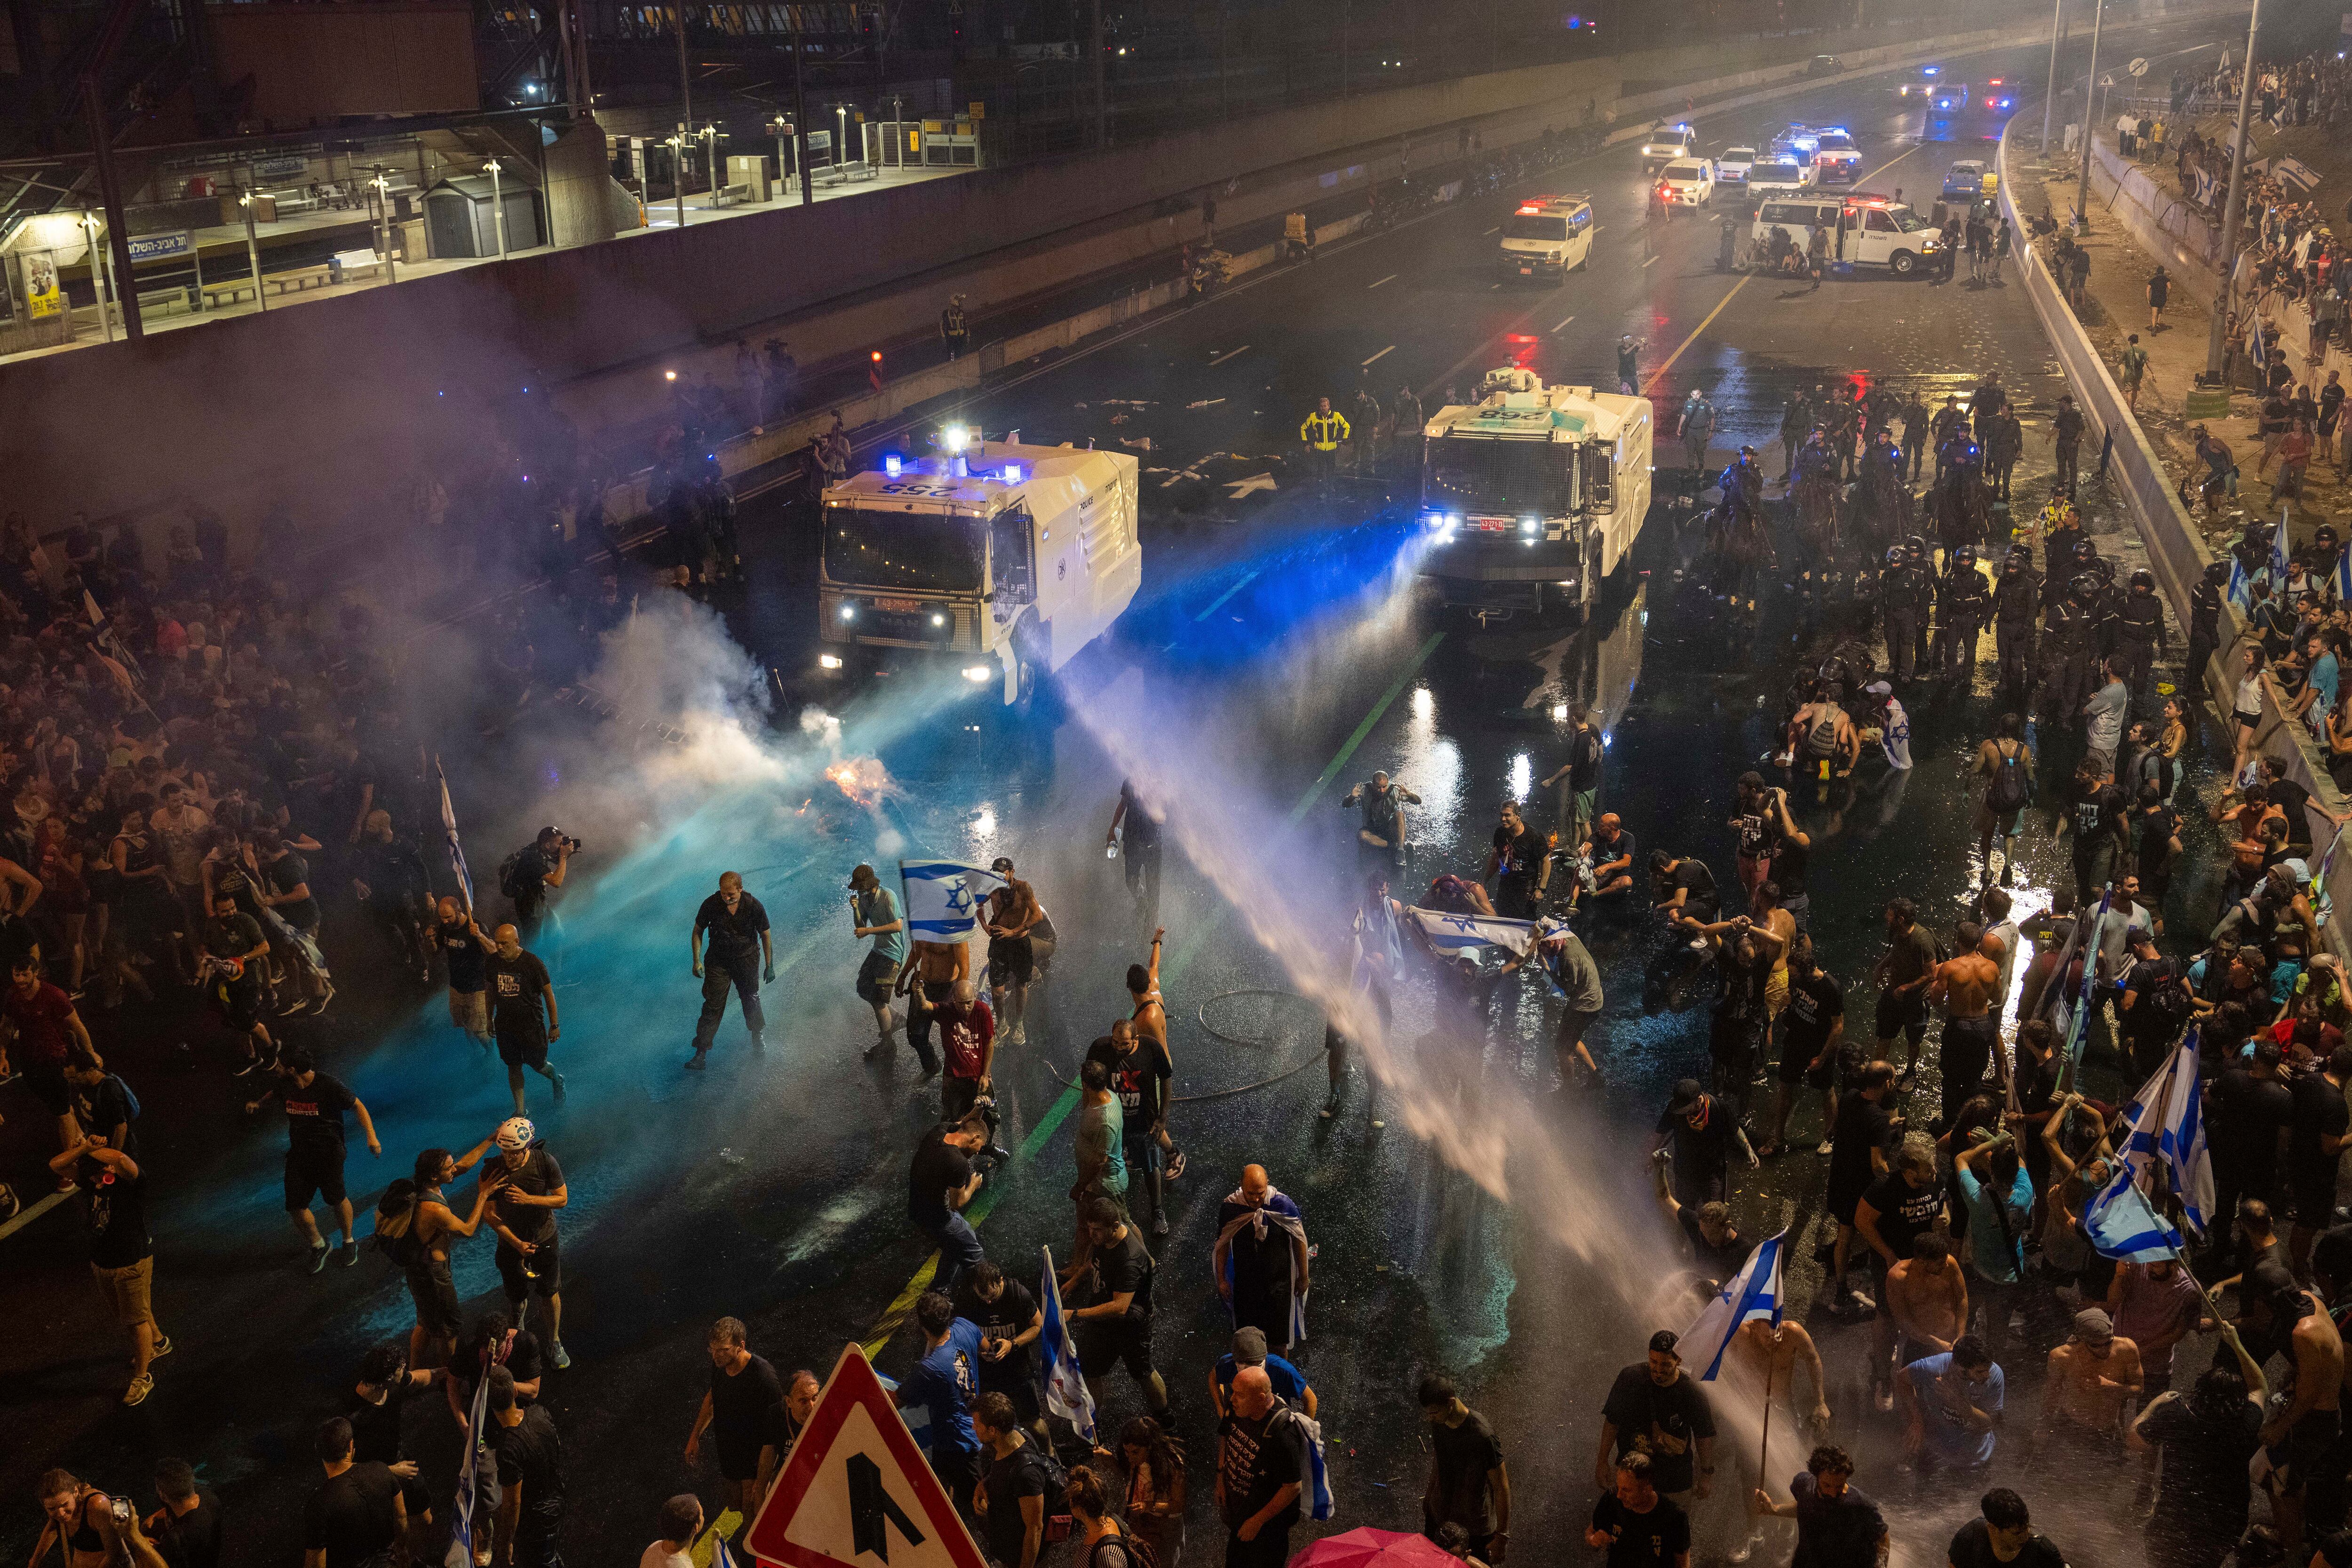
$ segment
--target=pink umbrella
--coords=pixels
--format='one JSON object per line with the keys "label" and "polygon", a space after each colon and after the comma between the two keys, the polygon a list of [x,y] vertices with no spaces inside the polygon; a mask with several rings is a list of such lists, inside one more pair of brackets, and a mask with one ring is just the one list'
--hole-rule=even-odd
{"label": "pink umbrella", "polygon": [[1291,1559],[1287,1568],[1462,1568],[1457,1560],[1423,1535],[1362,1527],[1312,1542]]}

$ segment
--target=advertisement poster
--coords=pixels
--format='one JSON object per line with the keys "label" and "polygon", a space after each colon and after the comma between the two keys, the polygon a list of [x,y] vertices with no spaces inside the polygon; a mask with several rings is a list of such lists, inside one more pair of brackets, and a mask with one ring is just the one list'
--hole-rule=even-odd
{"label": "advertisement poster", "polygon": [[55,253],[47,249],[26,252],[22,258],[23,272],[29,318],[37,321],[59,315],[66,308]]}

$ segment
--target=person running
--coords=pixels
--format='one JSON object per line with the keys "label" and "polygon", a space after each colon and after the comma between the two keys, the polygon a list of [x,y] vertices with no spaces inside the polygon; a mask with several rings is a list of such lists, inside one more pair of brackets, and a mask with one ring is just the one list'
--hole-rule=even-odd
{"label": "person running", "polygon": [[325,1268],[331,1248],[320,1232],[310,1205],[315,1194],[334,1215],[336,1233],[342,1238],[341,1263],[349,1268],[359,1260],[352,1206],[344,1182],[345,1139],[343,1115],[347,1110],[354,1114],[372,1156],[381,1157],[382,1147],[366,1105],[340,1079],[319,1073],[309,1051],[291,1047],[281,1054],[271,1084],[244,1107],[247,1116],[256,1115],[272,1096],[278,1097],[288,1118],[289,1142],[284,1173],[285,1207],[308,1247],[308,1271],[315,1275]]}
{"label": "person running", "polygon": [[[877,1026],[877,1040],[864,1052],[869,1061],[889,1049],[891,1033],[900,1026],[891,1005],[894,984],[907,957],[908,946],[906,923],[890,891],[882,886],[872,866],[862,863],[854,868],[848,882],[854,937],[872,942],[855,983],[857,994],[872,1008]],[[919,1057],[929,1052],[928,1041],[918,1047]]]}
{"label": "person running", "polygon": [[549,1046],[560,1039],[560,1020],[550,973],[539,957],[521,949],[517,926],[507,922],[493,932],[495,947],[485,962],[499,1055],[506,1066],[515,1117],[526,1115],[524,1068],[528,1068],[549,1080],[555,1099],[561,1102],[565,1091],[565,1078],[548,1065]]}

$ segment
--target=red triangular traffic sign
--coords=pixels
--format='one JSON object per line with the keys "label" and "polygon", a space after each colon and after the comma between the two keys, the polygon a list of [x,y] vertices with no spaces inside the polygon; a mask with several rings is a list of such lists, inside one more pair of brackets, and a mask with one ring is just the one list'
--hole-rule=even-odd
{"label": "red triangular traffic sign", "polygon": [[859,1345],[846,1344],[760,1511],[735,1542],[737,1551],[785,1568],[988,1568],[983,1557]]}

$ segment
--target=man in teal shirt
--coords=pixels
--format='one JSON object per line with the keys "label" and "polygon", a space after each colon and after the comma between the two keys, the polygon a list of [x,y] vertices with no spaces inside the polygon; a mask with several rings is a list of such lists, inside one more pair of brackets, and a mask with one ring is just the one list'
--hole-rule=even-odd
{"label": "man in teal shirt", "polygon": [[906,926],[893,894],[881,884],[872,866],[861,863],[855,868],[848,882],[855,937],[872,939],[872,946],[860,969],[856,984],[857,994],[872,1007],[877,1022],[878,1039],[866,1052],[869,1057],[888,1048],[893,1029],[898,1026],[890,1004],[894,984],[908,951]]}

